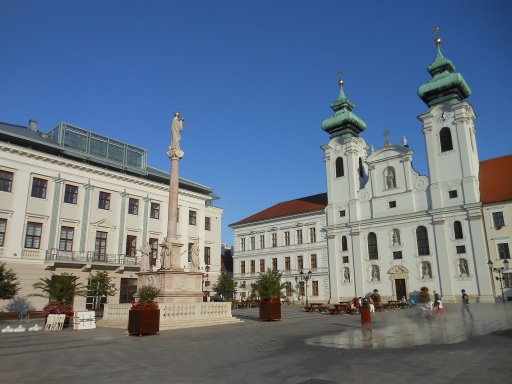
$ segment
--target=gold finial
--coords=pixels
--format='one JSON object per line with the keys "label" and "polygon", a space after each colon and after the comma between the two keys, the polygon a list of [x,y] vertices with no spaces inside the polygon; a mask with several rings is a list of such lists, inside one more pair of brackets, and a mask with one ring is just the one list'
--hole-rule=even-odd
{"label": "gold finial", "polygon": [[[434,41],[434,42],[437,48],[438,47],[440,46],[442,41],[440,37],[437,37]],[[439,26],[436,26],[433,31],[434,35],[435,35],[439,34],[441,30]]]}
{"label": "gold finial", "polygon": [[176,117],[180,116],[180,114],[177,110],[174,114],[175,118]]}
{"label": "gold finial", "polygon": [[338,81],[340,87],[343,87],[344,83],[344,81],[342,79],[343,71],[340,67],[338,71],[338,76],[339,80]]}

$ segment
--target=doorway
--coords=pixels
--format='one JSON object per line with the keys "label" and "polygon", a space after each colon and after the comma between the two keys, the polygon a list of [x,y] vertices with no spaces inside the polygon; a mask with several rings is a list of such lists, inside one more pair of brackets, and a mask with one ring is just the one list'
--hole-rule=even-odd
{"label": "doorway", "polygon": [[399,300],[403,298],[401,297],[405,297],[407,300],[406,286],[405,279],[395,279],[395,285],[396,299]]}

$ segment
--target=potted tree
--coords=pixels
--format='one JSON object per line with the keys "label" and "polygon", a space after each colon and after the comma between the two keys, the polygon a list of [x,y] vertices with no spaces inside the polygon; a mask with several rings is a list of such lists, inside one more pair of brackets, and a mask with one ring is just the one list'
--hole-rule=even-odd
{"label": "potted tree", "polygon": [[160,311],[157,303],[155,300],[158,295],[160,290],[153,286],[147,285],[139,289],[137,294],[139,299],[134,303],[129,311],[128,334],[133,335],[153,334],[159,332]]}
{"label": "potted tree", "polygon": [[260,320],[272,321],[273,320],[281,320],[281,298],[284,298],[283,290],[285,289],[286,284],[281,282],[282,273],[269,269],[264,273],[259,273],[259,277],[252,287],[253,294],[259,297],[259,316]]}
{"label": "potted tree", "polygon": [[41,293],[33,293],[27,296],[35,296],[49,298],[49,303],[43,308],[45,319],[51,314],[66,314],[65,326],[69,325],[69,320],[73,314],[73,304],[74,296],[87,296],[87,289],[82,283],[78,282],[78,277],[68,273],[63,273],[60,275],[51,274],[53,275],[49,278],[40,278],[37,282],[33,284],[33,288],[41,290]]}
{"label": "potted tree", "polygon": [[103,316],[103,304],[108,296],[112,296],[116,294],[117,290],[114,283],[112,283],[112,278],[110,278],[107,271],[103,270],[97,270],[95,274],[96,275],[90,274],[89,278],[89,282],[87,286],[87,295],[94,298],[93,307],[96,317]]}

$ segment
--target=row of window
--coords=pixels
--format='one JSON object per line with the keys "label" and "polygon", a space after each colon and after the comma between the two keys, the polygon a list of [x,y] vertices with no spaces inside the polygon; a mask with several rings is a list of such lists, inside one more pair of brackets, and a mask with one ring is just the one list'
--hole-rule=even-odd
{"label": "row of window", "polygon": [[[290,231],[285,231],[283,234],[283,245],[287,246],[291,245],[291,237]],[[309,230],[309,243],[316,243],[316,228],[312,227]],[[296,231],[296,235],[295,239],[297,244],[303,244],[303,231],[304,230],[300,229]],[[271,247],[278,247],[277,233],[271,233]],[[256,236],[250,237],[249,250],[256,250]],[[259,235],[259,249],[263,249],[266,247],[265,240],[265,235]],[[246,251],[246,239],[241,237],[240,242],[240,251]]]}
{"label": "row of window", "polygon": [[[317,254],[310,254],[310,269],[317,269],[318,267]],[[303,256],[296,256],[296,262],[297,270],[301,270],[304,269],[304,261]],[[285,257],[284,262],[284,271],[291,271],[291,257]],[[249,262],[250,268],[249,273],[256,273],[256,260],[250,260]],[[278,258],[272,258],[272,270],[279,271]],[[246,261],[240,261],[240,273],[243,274],[247,273],[246,266]],[[259,272],[265,272],[265,259],[259,259]]]}

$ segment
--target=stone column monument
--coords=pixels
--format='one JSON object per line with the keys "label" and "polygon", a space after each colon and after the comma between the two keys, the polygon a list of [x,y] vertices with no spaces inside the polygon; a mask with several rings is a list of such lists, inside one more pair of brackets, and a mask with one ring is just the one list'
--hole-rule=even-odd
{"label": "stone column monument", "polygon": [[160,289],[158,299],[160,303],[189,303],[202,302],[202,273],[196,270],[188,272],[183,269],[182,252],[183,245],[177,232],[179,183],[179,162],[184,156],[184,151],[180,148],[181,135],[184,119],[179,112],[175,112],[171,127],[172,139],[167,154],[171,160],[171,171],[169,193],[168,220],[167,235],[160,245],[161,249],[160,258],[162,268],[155,272],[139,272],[138,287],[146,285],[153,285]]}

